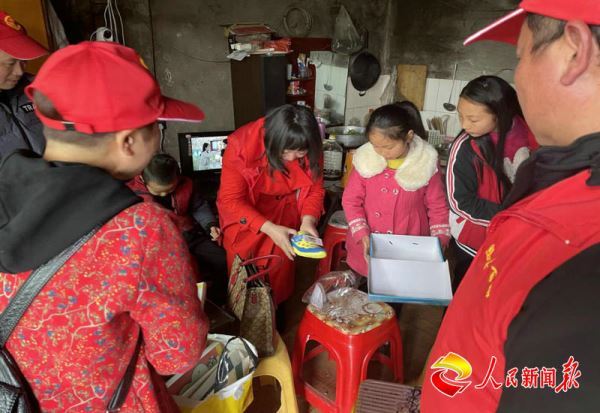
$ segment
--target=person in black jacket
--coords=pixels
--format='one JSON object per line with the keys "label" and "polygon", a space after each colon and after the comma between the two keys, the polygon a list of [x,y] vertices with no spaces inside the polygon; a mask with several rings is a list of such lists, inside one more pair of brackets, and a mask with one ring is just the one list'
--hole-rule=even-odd
{"label": "person in black jacket", "polygon": [[450,209],[450,223],[455,255],[453,290],[456,290],[483,240],[490,221],[495,214],[499,212],[502,200],[510,188],[518,165],[529,156],[528,139],[530,132],[523,118],[515,90],[504,80],[495,76],[481,76],[469,82],[461,92],[458,107],[459,117],[463,130],[454,142],[450,151],[446,179],[446,185]]}
{"label": "person in black jacket", "polygon": [[38,58],[48,53],[47,50],[27,35],[25,29],[9,15],[0,10],[0,157],[18,149],[28,149],[38,154],[42,154],[45,146],[45,141],[42,131],[42,125],[35,114],[33,104],[24,92],[24,88],[31,83],[32,77],[24,72],[26,61]]}

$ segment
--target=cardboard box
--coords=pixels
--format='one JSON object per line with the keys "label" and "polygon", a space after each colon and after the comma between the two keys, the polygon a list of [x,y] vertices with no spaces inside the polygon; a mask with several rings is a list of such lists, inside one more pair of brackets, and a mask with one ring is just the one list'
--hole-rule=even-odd
{"label": "cardboard box", "polygon": [[452,298],[451,283],[448,262],[444,259],[440,243],[437,237],[411,236],[380,234],[371,234],[370,240],[369,277],[368,283],[369,299],[373,301],[416,303],[425,304],[448,305]]}

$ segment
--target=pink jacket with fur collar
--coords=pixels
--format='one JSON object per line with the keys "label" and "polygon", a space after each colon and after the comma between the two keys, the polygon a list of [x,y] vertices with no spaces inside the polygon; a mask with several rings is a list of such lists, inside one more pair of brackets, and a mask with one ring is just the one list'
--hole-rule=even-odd
{"label": "pink jacket with fur collar", "polygon": [[386,160],[377,154],[370,143],[361,146],[356,152],[353,158],[353,169],[343,195],[342,204],[349,226],[346,246],[348,254],[347,261],[352,269],[363,275],[368,275],[368,267],[363,254],[362,238],[372,232],[405,235],[439,236],[443,247],[447,246],[450,238],[448,219],[448,207],[443,183],[438,170],[437,152],[431,145],[415,135],[403,164],[396,170],[388,168]]}

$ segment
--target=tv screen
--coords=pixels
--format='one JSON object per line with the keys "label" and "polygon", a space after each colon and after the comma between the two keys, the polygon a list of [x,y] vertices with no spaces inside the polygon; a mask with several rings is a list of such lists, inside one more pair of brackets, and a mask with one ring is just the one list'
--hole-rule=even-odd
{"label": "tv screen", "polygon": [[178,135],[179,141],[180,157],[182,169],[185,174],[190,174],[207,171],[219,171],[222,167],[222,157],[227,144],[227,138],[231,131],[223,131],[219,132],[205,132],[181,133]]}

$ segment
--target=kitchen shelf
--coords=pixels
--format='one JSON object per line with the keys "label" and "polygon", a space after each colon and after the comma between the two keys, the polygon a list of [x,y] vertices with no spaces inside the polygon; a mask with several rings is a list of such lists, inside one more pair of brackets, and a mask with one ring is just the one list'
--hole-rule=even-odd
{"label": "kitchen shelf", "polygon": [[306,81],[315,79],[314,75],[309,77],[302,77],[304,78],[297,77],[293,77],[287,80],[290,81]]}
{"label": "kitchen shelf", "polygon": [[306,89],[305,93],[297,95],[286,94],[286,102],[296,104],[299,101],[304,101],[306,106],[311,108],[315,108],[316,72],[316,68],[313,63],[308,65],[307,77],[302,77],[296,76],[299,74],[298,69],[297,60],[299,53],[303,53],[308,57],[311,51],[331,51],[331,38],[293,38],[291,40],[291,49],[294,51],[286,56],[287,63],[292,66],[292,73],[296,74],[286,81],[289,86],[293,82],[299,82],[301,89]]}

